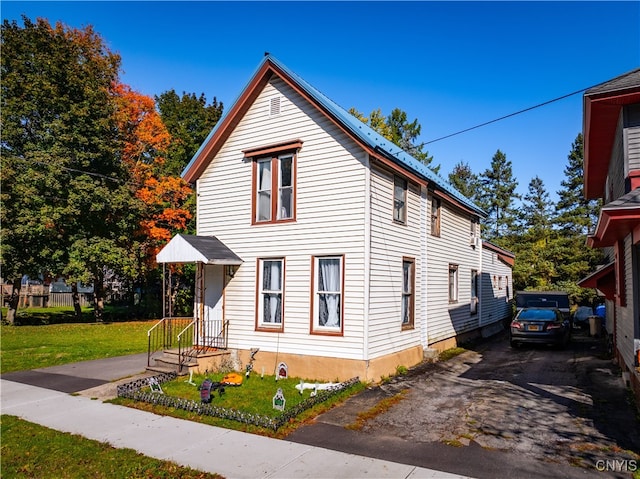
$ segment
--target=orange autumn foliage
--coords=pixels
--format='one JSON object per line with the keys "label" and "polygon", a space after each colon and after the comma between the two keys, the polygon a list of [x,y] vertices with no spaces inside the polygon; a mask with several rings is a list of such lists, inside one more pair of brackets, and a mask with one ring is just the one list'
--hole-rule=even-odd
{"label": "orange autumn foliage", "polygon": [[145,217],[140,221],[141,233],[146,239],[148,261],[151,263],[162,245],[170,240],[175,230],[184,230],[192,215],[183,205],[191,193],[191,189],[181,178],[163,175],[161,166],[164,162],[164,155],[171,141],[171,137],[155,107],[155,103],[152,98],[133,91],[128,85],[116,84],[113,89],[118,107],[116,118],[123,140],[122,161],[129,171],[136,189],[135,196],[145,204]]}

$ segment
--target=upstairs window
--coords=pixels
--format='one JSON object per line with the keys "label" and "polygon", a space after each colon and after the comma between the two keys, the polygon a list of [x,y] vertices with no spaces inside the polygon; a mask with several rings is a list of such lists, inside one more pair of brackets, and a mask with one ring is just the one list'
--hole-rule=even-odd
{"label": "upstairs window", "polygon": [[407,181],[404,179],[394,175],[394,192],[393,215],[393,221],[402,224],[406,224],[407,220]]}
{"label": "upstairs window", "polygon": [[296,205],[296,153],[302,144],[300,140],[246,151],[245,156],[253,160],[253,175],[252,224],[266,224],[280,222],[295,221]]}
{"label": "upstairs window", "polygon": [[432,198],[431,205],[431,235],[440,237],[440,228],[441,206],[441,200],[437,198]]}

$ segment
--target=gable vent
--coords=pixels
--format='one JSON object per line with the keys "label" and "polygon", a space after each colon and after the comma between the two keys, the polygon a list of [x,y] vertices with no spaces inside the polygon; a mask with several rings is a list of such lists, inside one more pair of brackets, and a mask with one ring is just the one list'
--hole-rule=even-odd
{"label": "gable vent", "polygon": [[275,116],[280,115],[281,111],[281,99],[278,95],[277,97],[273,97],[270,99],[269,116]]}

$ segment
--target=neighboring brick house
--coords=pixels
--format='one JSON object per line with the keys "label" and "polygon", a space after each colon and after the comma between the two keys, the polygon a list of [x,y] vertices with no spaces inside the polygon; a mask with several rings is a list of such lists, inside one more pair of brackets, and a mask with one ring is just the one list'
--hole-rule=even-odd
{"label": "neighboring brick house", "polygon": [[[225,321],[226,346],[245,364],[252,349],[261,351],[255,357],[254,370],[273,372],[280,361],[285,361],[294,376],[331,380],[357,376],[366,381],[395,373],[397,366],[412,366],[423,360],[425,350],[449,348],[468,335],[480,333],[481,327],[492,327],[510,316],[512,254],[488,245],[485,249],[480,238],[480,221],[486,213],[432,171],[344,110],[270,55],[265,57],[233,105],[227,110],[182,174],[186,181],[195,185],[197,193],[197,237],[176,236],[158,256],[158,263],[195,261],[198,265],[195,317],[199,321]],[[483,280],[483,261],[497,279],[493,282]]]}

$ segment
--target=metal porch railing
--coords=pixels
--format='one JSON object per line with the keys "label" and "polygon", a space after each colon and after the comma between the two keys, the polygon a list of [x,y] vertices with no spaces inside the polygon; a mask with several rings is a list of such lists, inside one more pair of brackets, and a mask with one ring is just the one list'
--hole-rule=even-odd
{"label": "metal porch railing", "polygon": [[154,325],[148,332],[148,361],[147,366],[151,366],[151,361],[153,354],[161,350],[178,349],[178,372],[198,354],[218,349],[227,349],[228,343],[228,321],[216,320],[204,320],[183,317],[179,318],[164,318]]}

